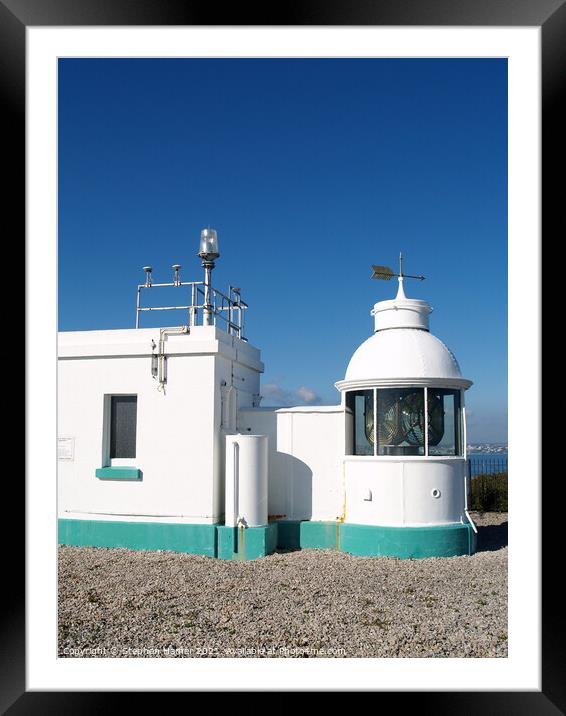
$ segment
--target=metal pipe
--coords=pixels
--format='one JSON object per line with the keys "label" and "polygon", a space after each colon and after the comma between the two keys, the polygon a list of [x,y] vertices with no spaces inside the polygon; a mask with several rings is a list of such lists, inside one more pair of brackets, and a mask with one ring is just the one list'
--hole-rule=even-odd
{"label": "metal pipe", "polygon": [[[463,452],[466,468],[464,475],[464,489],[465,493],[464,498],[464,513],[474,532],[477,534],[478,530],[471,517],[469,514],[468,495],[467,457],[467,433],[466,418],[464,400],[464,392],[462,389],[461,394],[462,428],[464,445]],[[471,489],[471,475],[470,477],[470,491]]]}
{"label": "metal pipe", "polygon": [[241,339],[242,329],[242,310],[240,306],[240,298],[238,293],[237,295],[237,299],[236,308],[238,312],[238,324],[237,337]]}
{"label": "metal pipe", "polygon": [[[477,535],[478,531],[477,528],[471,517],[469,513],[468,496],[468,488],[467,467],[466,470],[464,479],[465,483],[464,510],[465,515],[473,530]],[[471,487],[471,477],[470,479],[470,489]]]}
{"label": "metal pipe", "polygon": [[161,328],[160,333],[158,355],[158,390],[165,392],[164,387],[167,381],[165,373],[165,359],[166,359],[164,346],[165,340],[165,335],[188,334],[190,330],[188,326],[183,326],[179,328]]}
{"label": "metal pipe", "polygon": [[179,282],[178,284],[174,283],[153,283],[149,286],[146,284],[141,284],[137,287],[142,288],[147,288],[168,287],[183,286],[198,285],[202,285],[205,283],[201,281],[197,281],[195,282]]}
{"label": "metal pipe", "polygon": [[212,316],[211,293],[211,277],[212,269],[214,266],[213,262],[203,262],[203,266],[205,270],[205,283],[204,281],[205,289],[204,299],[203,320],[203,325],[208,326],[212,325]]}
{"label": "metal pipe", "polygon": [[191,305],[189,308],[189,326],[195,326],[195,286],[196,285],[192,284],[191,289]]}
{"label": "metal pipe", "polygon": [[136,312],[136,329],[140,328],[139,327],[139,322],[140,302],[140,297],[141,295],[140,288],[139,285],[137,291]]}
{"label": "metal pipe", "polygon": [[154,307],[144,307],[139,309],[139,312],[150,311],[176,310],[188,309],[192,307],[189,305],[184,306],[176,306]]}
{"label": "metal pipe", "polygon": [[237,526],[240,518],[239,515],[239,443],[234,440],[233,447],[234,445],[233,458],[233,515],[234,525]]}
{"label": "metal pipe", "polygon": [[[139,314],[143,312],[177,310],[188,310],[188,326],[195,326],[199,324],[198,313],[202,309],[202,325],[216,325],[219,317],[226,325],[225,329],[231,335],[243,338],[244,324],[244,316],[243,311],[249,307],[241,298],[239,290],[229,286],[229,296],[212,287],[211,274],[215,262],[203,260],[202,264],[205,269],[205,280],[187,282],[178,280],[172,283],[151,283],[151,276],[145,284],[138,284],[136,300],[136,328],[140,327],[141,318]],[[191,305],[141,307],[141,290],[145,288],[191,286]],[[174,269],[181,265],[173,265]]]}

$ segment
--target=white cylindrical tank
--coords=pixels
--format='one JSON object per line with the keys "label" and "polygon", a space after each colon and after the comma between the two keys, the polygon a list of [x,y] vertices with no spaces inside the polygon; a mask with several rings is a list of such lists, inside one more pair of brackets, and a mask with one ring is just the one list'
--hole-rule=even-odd
{"label": "white cylindrical tank", "polygon": [[226,435],[225,486],[225,526],[233,526],[242,525],[250,527],[267,525],[268,521],[268,439],[266,435]]}

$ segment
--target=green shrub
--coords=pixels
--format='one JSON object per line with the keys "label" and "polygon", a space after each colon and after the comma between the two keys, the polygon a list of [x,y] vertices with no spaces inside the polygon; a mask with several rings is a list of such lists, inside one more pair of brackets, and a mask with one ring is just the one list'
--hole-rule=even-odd
{"label": "green shrub", "polygon": [[471,502],[470,509],[475,511],[490,512],[508,512],[508,473],[504,473],[484,474],[475,476],[471,478]]}

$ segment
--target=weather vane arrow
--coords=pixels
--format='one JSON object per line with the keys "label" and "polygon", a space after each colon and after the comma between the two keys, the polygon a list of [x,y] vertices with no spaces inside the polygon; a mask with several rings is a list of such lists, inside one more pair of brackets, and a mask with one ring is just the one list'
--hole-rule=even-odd
{"label": "weather vane arrow", "polygon": [[392,277],[407,278],[411,278],[423,281],[426,278],[422,275],[418,276],[408,275],[403,273],[402,262],[403,260],[401,252],[399,258],[399,273],[395,273],[390,267],[377,265],[372,265],[373,273],[371,277],[373,279],[385,280],[389,281]]}

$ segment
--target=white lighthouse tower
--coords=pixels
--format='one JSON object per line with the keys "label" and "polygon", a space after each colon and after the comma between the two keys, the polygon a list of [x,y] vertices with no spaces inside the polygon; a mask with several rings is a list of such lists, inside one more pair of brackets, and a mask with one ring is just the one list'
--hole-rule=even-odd
{"label": "white lighthouse tower", "polygon": [[345,520],[341,532],[341,548],[356,554],[376,554],[406,557],[447,556],[472,553],[475,549],[475,527],[467,511],[466,441],[464,392],[473,383],[462,376],[457,360],[445,344],[430,332],[428,319],[433,308],[425,301],[405,297],[401,259],[399,275],[384,267],[374,267],[375,278],[390,278],[397,275],[399,284],[396,298],[376,303],[371,312],[375,319],[375,333],[360,345],[351,358],[344,379],[335,384],[341,392],[345,418],[344,480],[345,484]]}

